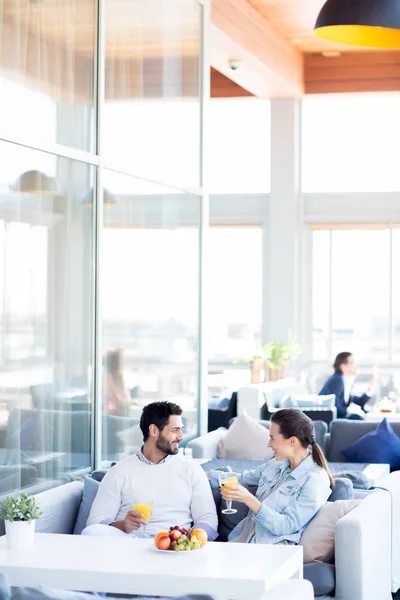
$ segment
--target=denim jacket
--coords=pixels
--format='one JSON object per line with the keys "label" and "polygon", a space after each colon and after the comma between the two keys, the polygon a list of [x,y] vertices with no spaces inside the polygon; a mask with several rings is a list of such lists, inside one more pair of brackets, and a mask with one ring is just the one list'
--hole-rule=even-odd
{"label": "denim jacket", "polygon": [[[257,515],[249,512],[256,525],[254,542],[259,543],[276,544],[285,540],[298,544],[305,527],[324,505],[331,493],[329,477],[324,469],[317,465],[310,454],[297,468],[291,472],[288,459],[278,460],[274,458],[256,469],[242,472],[239,477],[239,483],[245,486],[258,486],[256,497],[258,498],[280,481],[279,485],[263,500],[261,508]],[[244,525],[243,519],[233,530],[229,536],[229,541],[233,540],[242,532]]]}

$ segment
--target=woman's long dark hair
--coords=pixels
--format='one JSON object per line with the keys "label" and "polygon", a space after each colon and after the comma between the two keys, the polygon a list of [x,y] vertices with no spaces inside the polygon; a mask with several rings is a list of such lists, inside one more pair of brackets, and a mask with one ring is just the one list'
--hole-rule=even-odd
{"label": "woman's long dark hair", "polygon": [[330,486],[333,491],[335,485],[326,460],[322,450],[319,445],[315,442],[315,430],[314,425],[310,418],[297,408],[279,409],[271,416],[271,421],[280,427],[280,432],[284,438],[296,437],[304,448],[311,446],[312,453],[312,457],[315,463],[321,467],[327,472],[330,482]]}
{"label": "woman's long dark hair", "polygon": [[348,352],[340,352],[336,357],[333,366],[335,373],[343,374],[342,373],[341,367],[343,364],[347,364],[348,358],[352,356],[352,353]]}

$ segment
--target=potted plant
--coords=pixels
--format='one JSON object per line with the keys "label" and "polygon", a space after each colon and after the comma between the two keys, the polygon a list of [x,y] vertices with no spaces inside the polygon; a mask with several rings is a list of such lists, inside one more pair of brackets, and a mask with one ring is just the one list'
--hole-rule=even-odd
{"label": "potted plant", "polygon": [[8,496],[4,502],[0,506],[0,519],[4,519],[5,525],[7,544],[9,548],[16,549],[27,548],[33,546],[35,527],[35,521],[42,516],[42,512],[35,498],[28,496],[24,491],[17,494]]}
{"label": "potted plant", "polygon": [[249,364],[251,373],[251,384],[256,384],[261,383],[261,373],[263,361],[263,355],[261,349],[254,354],[254,355],[235,361],[234,364],[238,364],[243,363]]}
{"label": "potted plant", "polygon": [[263,346],[264,368],[264,381],[276,381],[285,377],[285,369],[289,362],[301,354],[301,347],[297,339],[289,334],[289,337],[287,343],[278,344],[275,340]]}

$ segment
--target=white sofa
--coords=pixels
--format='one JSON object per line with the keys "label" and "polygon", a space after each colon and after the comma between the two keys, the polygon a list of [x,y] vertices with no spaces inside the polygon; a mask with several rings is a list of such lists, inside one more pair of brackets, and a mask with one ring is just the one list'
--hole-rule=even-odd
{"label": "white sofa", "polygon": [[[377,489],[367,495],[356,509],[344,517],[337,523],[335,535],[336,593],[335,600],[391,600],[392,564],[391,560],[392,526],[391,495],[387,490]],[[38,532],[72,534],[83,491],[83,482],[75,481],[37,495],[45,516],[36,523]],[[306,577],[307,566],[303,571]]]}

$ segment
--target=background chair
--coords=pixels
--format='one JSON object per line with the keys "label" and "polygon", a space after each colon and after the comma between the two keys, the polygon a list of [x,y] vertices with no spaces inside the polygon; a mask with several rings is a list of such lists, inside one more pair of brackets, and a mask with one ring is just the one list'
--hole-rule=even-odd
{"label": "background chair", "polygon": [[208,412],[208,431],[210,432],[222,427],[228,428],[231,419],[237,416],[237,409],[238,395],[235,390],[230,397],[227,403],[222,402],[227,398],[221,398],[217,403],[216,401],[215,406],[209,405]]}

